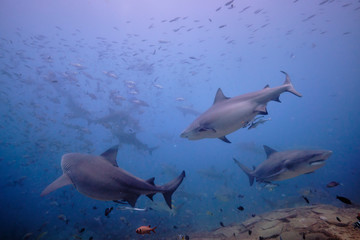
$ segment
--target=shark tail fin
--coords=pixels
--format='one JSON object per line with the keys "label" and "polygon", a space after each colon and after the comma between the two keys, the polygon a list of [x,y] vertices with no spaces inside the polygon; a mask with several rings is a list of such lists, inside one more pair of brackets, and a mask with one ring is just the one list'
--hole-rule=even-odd
{"label": "shark tail fin", "polygon": [[172,209],[171,200],[172,195],[176,190],[182,182],[185,176],[185,171],[182,171],[182,172],[178,177],[174,179],[170,182],[161,186],[161,187],[163,190],[163,195],[166,202],[170,209]]}
{"label": "shark tail fin", "polygon": [[246,173],[249,179],[250,186],[252,186],[254,182],[254,177],[251,173],[251,170],[244,165],[240,163],[237,159],[233,158],[234,162]]}
{"label": "shark tail fin", "polygon": [[290,92],[299,97],[302,97],[302,94],[295,90],[295,88],[293,86],[289,76],[286,72],[282,71],[281,71],[282,73],[286,75],[286,76],[285,80],[284,85],[288,85],[287,91]]}

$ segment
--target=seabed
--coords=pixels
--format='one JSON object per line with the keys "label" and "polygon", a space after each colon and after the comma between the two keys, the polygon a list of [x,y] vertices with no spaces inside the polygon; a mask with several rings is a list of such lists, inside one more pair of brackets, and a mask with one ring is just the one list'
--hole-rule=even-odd
{"label": "seabed", "polygon": [[343,240],[360,239],[360,229],[355,229],[353,224],[358,221],[356,217],[360,211],[360,208],[340,208],[330,205],[313,205],[311,206],[301,207],[281,209],[266,213],[249,219],[242,223],[238,223],[216,229],[211,232],[190,234],[190,240],[205,240],[213,239],[230,240],[240,239],[244,240],[271,239],[280,239],[280,235],[283,240],[303,239],[310,240]]}

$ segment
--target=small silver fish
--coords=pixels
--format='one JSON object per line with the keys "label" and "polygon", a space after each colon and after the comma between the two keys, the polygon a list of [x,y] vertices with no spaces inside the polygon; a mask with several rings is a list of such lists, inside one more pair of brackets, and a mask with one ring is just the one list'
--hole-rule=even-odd
{"label": "small silver fish", "polygon": [[268,121],[272,119],[271,118],[265,119],[259,119],[263,117],[262,115],[261,117],[255,118],[249,125],[248,129],[252,129],[257,127],[258,125],[263,124]]}
{"label": "small silver fish", "polygon": [[116,209],[120,210],[124,210],[137,211],[146,211],[149,209],[145,208],[141,208],[131,207],[124,206],[120,206]]}

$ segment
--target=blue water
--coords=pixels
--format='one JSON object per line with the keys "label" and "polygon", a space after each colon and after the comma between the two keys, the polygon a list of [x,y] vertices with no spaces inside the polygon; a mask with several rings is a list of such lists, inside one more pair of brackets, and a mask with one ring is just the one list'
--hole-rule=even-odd
{"label": "blue water", "polygon": [[[137,227],[144,225],[158,226],[157,233],[146,237],[150,239],[176,239],[177,235],[220,228],[219,221],[227,225],[273,209],[308,205],[301,196],[306,195],[312,204],[322,203],[345,207],[335,196],[344,196],[360,204],[360,126],[360,43],[360,1],[343,0],[289,1],[235,1],[227,5],[227,1],[48,1],[44,0],[22,1],[3,0],[0,4],[0,137],[0,239],[22,239],[25,234],[32,233],[28,239],[130,239],[143,239],[134,232]],[[62,174],[60,164],[61,156],[66,153],[77,152],[98,155],[119,142],[115,134],[119,132],[134,138],[122,138],[117,159],[120,167],[143,179],[155,176],[155,184],[164,184],[185,170],[187,177],[173,196],[174,212],[169,212],[160,193],[156,195],[153,202],[141,195],[135,206],[141,208],[152,207],[148,212],[133,212],[114,209],[107,217],[103,216],[105,209],[118,204],[91,199],[79,193],[70,185],[40,198],[40,191]],[[217,89],[221,87],[225,95],[230,97],[259,90],[268,84],[272,87],[281,85],[285,79],[281,69],[289,74],[296,89],[304,95],[301,99],[287,92],[280,96],[282,103],[270,102],[268,106],[270,121],[251,130],[241,129],[227,136],[232,143],[228,144],[216,139],[205,139],[191,142],[178,136],[197,116],[190,114],[184,115],[177,107],[187,107],[201,113],[211,106]],[[267,158],[262,148],[264,144],[280,151],[295,149],[328,149],[334,152],[324,167],[310,174],[279,182],[279,186],[269,190],[260,184],[250,187],[247,176],[232,162],[234,156],[248,166],[258,165]],[[337,180],[341,185],[332,189],[326,188],[326,183]],[[245,211],[236,210],[241,204]]]}

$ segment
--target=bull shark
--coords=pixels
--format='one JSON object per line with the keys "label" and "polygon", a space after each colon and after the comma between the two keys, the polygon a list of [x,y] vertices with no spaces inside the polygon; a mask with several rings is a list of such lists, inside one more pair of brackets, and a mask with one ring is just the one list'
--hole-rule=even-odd
{"label": "bull shark", "polygon": [[114,146],[98,156],[79,153],[67,153],[62,156],[61,165],[64,174],[50,184],[42,191],[41,196],[44,196],[57,189],[67,185],[73,185],[81,193],[89,197],[94,199],[107,201],[111,200],[115,201],[119,200],[128,202],[134,208],[137,200],[140,195],[145,195],[152,200],[154,195],[159,192],[163,194],[166,202],[171,210],[171,201],[172,195],[182,182],[185,175],[184,171],[176,178],[166,184],[159,186],[154,184],[154,178],[144,180],[137,177],[118,167],[116,160],[118,150],[118,146]]}
{"label": "bull shark", "polygon": [[284,84],[278,87],[270,88],[268,84],[262,90],[245,94],[231,98],[225,96],[220,88],[217,91],[213,105],[208,110],[203,113],[181,133],[181,137],[191,140],[196,140],[206,138],[218,138],[225,142],[230,143],[230,141],[225,136],[243,127],[247,127],[249,123],[253,121],[258,114],[264,115],[268,115],[267,106],[268,101],[275,101],[280,102],[279,97],[283,92],[290,92],[299,97],[303,96],[294,89],[288,74],[282,71],[280,71],[286,75]]}
{"label": "bull shark", "polygon": [[268,158],[252,171],[234,158],[235,163],[246,173],[249,179],[250,185],[252,187],[255,177],[257,182],[264,182],[279,181],[288,179],[296,177],[303,174],[311,173],[325,165],[325,161],[332,155],[332,151],[328,150],[291,150],[279,152],[265,145],[264,144],[264,149]]}

